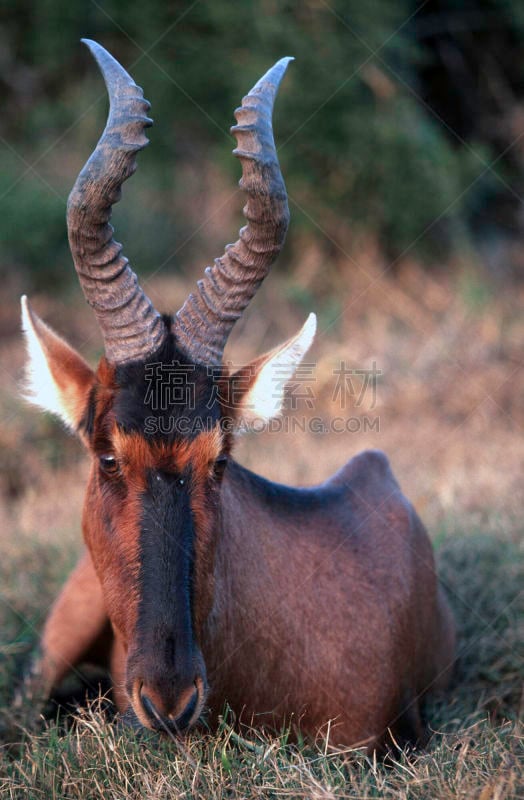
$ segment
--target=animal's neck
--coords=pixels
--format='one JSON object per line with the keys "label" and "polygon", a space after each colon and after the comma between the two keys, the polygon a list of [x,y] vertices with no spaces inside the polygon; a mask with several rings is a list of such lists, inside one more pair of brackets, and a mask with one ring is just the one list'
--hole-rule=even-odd
{"label": "animal's neck", "polygon": [[230,459],[222,484],[219,511],[217,518],[218,525],[214,575],[214,597],[212,610],[206,623],[201,644],[211,686],[218,697],[229,696],[232,688],[228,683],[228,676],[235,672],[235,652],[249,640],[250,632],[256,629],[258,617],[265,598],[272,597],[271,584],[274,578],[271,574],[274,559],[272,554],[277,552],[276,539],[279,534],[270,523],[272,512],[271,506],[264,501],[264,481]]}
{"label": "animal's neck", "polygon": [[266,568],[279,537],[278,492],[279,487],[252,473],[231,459],[224,477],[220,500],[220,528],[218,532],[215,570],[216,594],[224,598],[235,597],[238,602],[247,602],[249,597],[256,593],[256,586],[269,580]]}
{"label": "animal's neck", "polygon": [[[325,553],[326,537],[332,537],[329,549],[336,549],[340,542],[341,528],[345,523],[340,512],[341,495],[347,490],[336,482],[309,489],[298,489],[272,483],[231,462],[226,471],[221,491],[220,516],[215,564],[214,605],[207,621],[201,643],[211,689],[210,708],[220,709],[225,698],[238,712],[249,699],[252,711],[272,708],[275,696],[287,697],[296,683],[297,661],[310,655],[309,643],[316,641],[315,622],[318,597],[311,589],[310,575],[318,571],[321,584],[331,589],[336,573]],[[289,654],[289,641],[299,625],[304,646],[302,655]]]}
{"label": "animal's neck", "polygon": [[296,562],[295,551],[298,531],[303,529],[308,512],[317,501],[317,493],[313,490],[291,488],[272,483],[252,473],[232,460],[227,468],[222,487],[215,564],[215,580],[213,609],[208,619],[203,645],[207,664],[220,671],[221,665],[229,662],[232,654],[245,642],[259,625],[261,613],[270,615],[276,611],[270,604],[278,604],[283,591],[293,578],[290,574],[290,564]]}

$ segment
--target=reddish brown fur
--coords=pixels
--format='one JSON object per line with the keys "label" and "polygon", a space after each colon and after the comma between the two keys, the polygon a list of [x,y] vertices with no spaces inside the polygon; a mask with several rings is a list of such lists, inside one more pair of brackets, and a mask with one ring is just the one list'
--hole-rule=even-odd
{"label": "reddish brown fur", "polygon": [[[381,744],[388,724],[401,736],[418,737],[421,732],[419,708],[426,691],[444,686],[453,662],[453,627],[444,600],[437,596],[433,556],[423,527],[396,485],[383,454],[370,452],[353,459],[319,490],[341,488],[331,507],[308,513],[306,522],[287,514],[284,519],[262,499],[249,493],[241,474],[223,485],[224,537],[217,553],[216,606],[227,605],[211,616],[205,654],[212,688],[210,703],[216,709],[223,697],[248,721],[278,723],[300,716],[303,729],[314,732],[334,718],[331,740],[343,744],[362,742],[372,747]],[[309,534],[305,540],[303,524],[309,524]],[[231,558],[230,553],[242,553],[240,558]],[[341,637],[351,644],[349,652]]]}
{"label": "reddish brown fur", "polygon": [[70,670],[71,666],[79,663],[89,656],[94,644],[103,633],[108,620],[100,584],[95,573],[91,557],[88,552],[84,552],[56,602],[44,628],[42,640],[45,657],[42,666],[42,675],[45,686],[48,691],[59,683]]}
{"label": "reddish brown fur", "polygon": [[[56,685],[69,664],[75,665],[102,636],[109,618],[115,635],[110,658],[117,705],[124,712],[130,700],[125,686],[127,657],[137,620],[141,496],[146,488],[146,472],[151,469],[178,474],[191,464],[192,480],[191,504],[195,522],[195,632],[206,663],[210,685],[209,704],[216,717],[226,700],[244,721],[278,726],[299,721],[304,731],[314,735],[332,718],[331,742],[381,747],[389,725],[397,738],[421,738],[420,702],[428,691],[445,686],[453,662],[454,644],[453,624],[444,599],[438,592],[431,546],[420,521],[399,490],[383,454],[367,452],[353,459],[324,485],[311,490],[293,490],[267,483],[230,461],[220,491],[214,481],[213,466],[218,455],[229,450],[231,440],[216,428],[191,440],[155,441],[117,427],[113,410],[116,388],[114,372],[103,358],[94,381],[85,383],[96,399],[91,441],[94,458],[84,509],[84,534],[91,556],[83,556],[51,612],[43,636],[45,684]],[[121,473],[114,491],[99,479],[97,457],[108,449],[118,457]],[[80,368],[68,359],[72,372],[62,378],[71,387]],[[107,516],[119,522],[108,543]],[[141,710],[136,711],[142,724],[149,724]]]}

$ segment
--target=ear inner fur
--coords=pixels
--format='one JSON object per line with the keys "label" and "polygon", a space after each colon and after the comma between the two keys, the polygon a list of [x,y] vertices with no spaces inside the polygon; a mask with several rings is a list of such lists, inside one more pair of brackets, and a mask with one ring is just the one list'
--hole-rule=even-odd
{"label": "ear inner fur", "polygon": [[72,432],[77,432],[88,402],[89,393],[94,383],[94,373],[82,357],[68,344],[40,319],[32,309],[27,299],[24,295],[21,300],[22,310],[22,324],[25,335],[28,357],[26,372],[25,397],[30,402],[59,417]]}
{"label": "ear inner fur", "polygon": [[231,405],[235,416],[242,428],[248,427],[256,422],[266,422],[281,413],[285,397],[286,385],[291,381],[296,370],[311,346],[316,330],[316,315],[311,313],[298,333],[281,345],[242,368],[230,378],[229,396],[233,399]]}

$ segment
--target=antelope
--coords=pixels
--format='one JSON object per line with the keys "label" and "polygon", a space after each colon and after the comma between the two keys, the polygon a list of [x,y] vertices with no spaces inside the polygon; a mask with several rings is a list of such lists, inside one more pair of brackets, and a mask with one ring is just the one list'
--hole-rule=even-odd
{"label": "antelope", "polygon": [[[195,726],[205,709],[212,724],[227,702],[239,721],[275,729],[287,725],[313,738],[329,726],[330,743],[380,750],[391,735],[402,741],[420,741],[425,733],[420,710],[427,695],[447,686],[454,657],[454,623],[437,581],[431,544],[421,520],[398,486],[385,455],[374,450],[357,455],[322,485],[295,489],[271,482],[242,467],[231,455],[237,429],[280,414],[285,397],[284,375],[289,383],[312,342],[316,324],[313,313],[291,339],[236,372],[224,364],[223,353],[230,332],[262,282],[283,245],[289,220],[287,197],[273,139],[272,112],[276,93],[291,58],[280,59],[254,86],[235,113],[236,156],[241,160],[246,222],[234,244],[228,244],[174,316],[160,315],[140,286],[110,226],[111,206],[120,199],[122,183],[136,170],[136,153],[146,146],[149,103],[121,65],[96,42],[84,40],[98,64],[108,89],[110,108],[105,130],[72,189],[67,206],[68,235],[73,260],[86,300],[95,312],[106,350],[95,371],[22,300],[22,319],[28,351],[27,394],[34,404],[58,416],[85,443],[91,462],[83,515],[84,551],[49,614],[43,630],[37,673],[48,694],[73,667],[97,655],[108,663],[117,710],[134,727],[180,734]],[[191,375],[192,401],[155,404],[148,395],[148,375],[153,365],[168,367],[176,377]]]}

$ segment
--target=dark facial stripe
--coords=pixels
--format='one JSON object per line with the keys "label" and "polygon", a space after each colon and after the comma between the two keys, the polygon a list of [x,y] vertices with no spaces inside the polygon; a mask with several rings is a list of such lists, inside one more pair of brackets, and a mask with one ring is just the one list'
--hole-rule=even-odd
{"label": "dark facial stripe", "polygon": [[189,480],[150,469],[147,478],[147,489],[143,497],[140,543],[139,604],[137,628],[137,637],[144,661],[149,664],[156,683],[165,686],[166,691],[175,691],[194,680],[194,646],[192,616],[193,541],[194,529],[190,503]]}
{"label": "dark facial stripe", "polygon": [[79,430],[85,433],[89,439],[93,436],[96,411],[96,387],[94,386],[90,391],[87,405],[82,418],[79,423]]}

